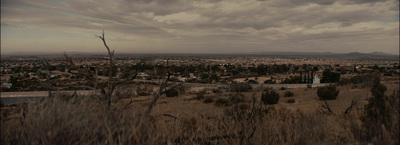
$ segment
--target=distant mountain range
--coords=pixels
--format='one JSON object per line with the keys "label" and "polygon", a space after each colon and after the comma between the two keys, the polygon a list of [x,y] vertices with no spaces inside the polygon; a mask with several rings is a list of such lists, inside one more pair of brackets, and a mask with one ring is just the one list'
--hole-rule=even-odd
{"label": "distant mountain range", "polygon": [[255,53],[246,53],[249,54],[265,54],[282,55],[307,55],[312,56],[314,55],[319,56],[317,55],[324,56],[400,56],[398,55],[390,54],[381,52],[363,53],[358,52],[344,53],[340,53],[322,52],[259,52]]}
{"label": "distant mountain range", "polygon": [[[381,52],[362,53],[358,52],[344,53],[319,52],[248,52],[226,53],[127,53],[123,52],[120,53],[116,52],[116,56],[328,56],[351,57],[382,57],[399,58],[399,55],[390,54]],[[64,52],[15,52],[13,53],[2,53],[1,56],[45,56],[58,55],[63,56]],[[82,56],[91,55],[101,55],[99,56],[107,55],[106,53],[94,52],[66,52],[69,55],[84,55]]]}

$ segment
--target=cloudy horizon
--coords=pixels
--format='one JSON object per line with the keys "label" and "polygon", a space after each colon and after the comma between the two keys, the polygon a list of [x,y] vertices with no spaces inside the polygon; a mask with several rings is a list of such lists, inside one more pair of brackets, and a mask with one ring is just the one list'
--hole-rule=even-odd
{"label": "cloudy horizon", "polygon": [[32,52],[105,52],[104,47],[100,39],[94,36],[101,34],[104,29],[108,45],[118,53],[218,53],[263,52],[326,52],[339,53],[360,52],[364,53],[379,52],[394,54],[399,54],[399,0],[393,0],[104,0],[100,1],[92,0],[1,0],[1,53]]}

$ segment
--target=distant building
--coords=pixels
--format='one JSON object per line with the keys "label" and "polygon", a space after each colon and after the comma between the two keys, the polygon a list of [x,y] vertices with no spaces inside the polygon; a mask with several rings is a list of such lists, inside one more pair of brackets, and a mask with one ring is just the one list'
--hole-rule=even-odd
{"label": "distant building", "polygon": [[178,76],[177,79],[182,82],[186,82],[188,79],[189,78],[185,77]]}
{"label": "distant building", "polygon": [[12,83],[2,83],[1,86],[1,90],[7,90],[11,88],[12,87]]}
{"label": "distant building", "polygon": [[318,76],[314,76],[313,80],[313,84],[320,84],[320,78]]}
{"label": "distant building", "polygon": [[0,79],[1,77],[1,82],[8,82],[10,79],[10,75],[4,75],[6,76],[1,76]]}
{"label": "distant building", "polygon": [[138,73],[137,77],[141,79],[145,79],[150,76],[145,72],[141,72],[139,73]]}

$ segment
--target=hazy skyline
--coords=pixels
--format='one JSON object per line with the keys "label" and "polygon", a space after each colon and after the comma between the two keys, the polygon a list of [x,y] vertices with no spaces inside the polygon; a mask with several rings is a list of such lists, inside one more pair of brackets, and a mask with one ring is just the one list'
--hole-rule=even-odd
{"label": "hazy skyline", "polygon": [[1,0],[1,53],[28,52],[106,52],[100,39],[95,37],[105,30],[108,45],[117,52],[138,53],[226,53],[249,52],[330,52],[337,53],[360,52],[366,53],[373,52],[381,52],[395,54],[399,54],[399,0],[394,0],[33,0]]}

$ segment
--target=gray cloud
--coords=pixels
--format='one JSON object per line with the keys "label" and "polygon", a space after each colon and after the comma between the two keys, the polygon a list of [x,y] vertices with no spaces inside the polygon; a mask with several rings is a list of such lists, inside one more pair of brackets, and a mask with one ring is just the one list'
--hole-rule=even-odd
{"label": "gray cloud", "polygon": [[[244,1],[240,0],[133,0],[100,1],[96,0],[74,0],[50,2],[46,0],[7,0],[1,2],[1,16],[2,29],[25,29],[48,28],[63,30],[96,32],[104,29],[109,33],[116,33],[110,40],[127,42],[131,41],[147,43],[147,39],[155,40],[172,49],[191,52],[198,48],[203,46],[218,48],[225,52],[231,49],[237,51],[242,47],[252,47],[244,49],[253,51],[266,50],[275,51],[282,47],[294,49],[311,50],[318,44],[327,45],[336,42],[343,41],[343,45],[337,44],[336,47],[344,47],[351,42],[352,47],[362,52],[366,42],[370,43],[376,40],[387,40],[387,45],[382,47],[384,52],[397,52],[393,46],[398,46],[398,42],[392,40],[393,36],[398,38],[398,34],[388,33],[398,28],[398,0],[385,1],[379,0],[272,0],[265,1],[251,0]],[[160,50],[161,45],[154,46],[156,50]],[[304,45],[296,47],[296,43]]]}

